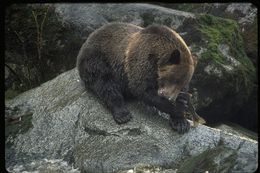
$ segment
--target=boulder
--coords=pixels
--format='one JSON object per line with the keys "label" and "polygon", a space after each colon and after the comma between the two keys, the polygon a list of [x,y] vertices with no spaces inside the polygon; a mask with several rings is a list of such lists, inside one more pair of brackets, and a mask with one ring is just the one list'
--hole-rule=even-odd
{"label": "boulder", "polygon": [[171,129],[167,119],[167,115],[161,116],[155,108],[148,107],[136,100],[128,101],[127,106],[133,115],[133,119],[126,124],[120,125],[116,124],[111,114],[99,99],[89,91],[85,89],[79,81],[78,73],[76,69],[72,69],[45,83],[38,87],[23,93],[5,103],[5,117],[16,117],[17,121],[6,121],[6,129],[11,129],[11,131],[6,131],[6,149],[5,157],[7,170],[11,172],[36,171],[79,172],[116,172],[128,170],[132,171],[137,170],[143,165],[158,170],[175,170],[184,171],[191,170],[200,171],[219,172],[228,170],[228,172],[252,172],[256,170],[258,159],[258,141],[243,136],[239,136],[220,130],[201,125],[194,127],[186,134],[179,134]]}
{"label": "boulder", "polygon": [[72,23],[79,28],[78,29],[84,38],[85,39],[87,38],[87,34],[89,31],[93,31],[99,27],[110,22],[123,22],[130,23],[141,26],[145,27],[150,24],[156,23],[166,25],[174,29],[178,28],[182,23],[185,18],[192,18],[195,16],[191,13],[183,12],[181,11],[173,10],[158,6],[154,5],[138,3],[137,4],[131,3],[101,4],[97,4],[93,3],[87,4],[55,4],[55,11],[59,14],[61,18],[64,22]]}

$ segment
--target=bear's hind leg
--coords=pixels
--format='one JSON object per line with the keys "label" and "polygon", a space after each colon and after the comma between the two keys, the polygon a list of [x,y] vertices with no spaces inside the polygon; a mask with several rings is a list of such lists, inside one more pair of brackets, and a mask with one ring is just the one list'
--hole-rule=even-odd
{"label": "bear's hind leg", "polygon": [[124,99],[121,92],[120,85],[116,81],[111,71],[110,65],[106,63],[104,59],[106,59],[103,54],[99,51],[94,49],[87,49],[83,51],[85,52],[79,55],[77,64],[80,76],[80,78],[84,81],[86,88],[90,89],[107,105],[108,109],[112,112],[114,120],[119,124],[126,123],[131,119],[131,115],[126,106],[124,102]]}

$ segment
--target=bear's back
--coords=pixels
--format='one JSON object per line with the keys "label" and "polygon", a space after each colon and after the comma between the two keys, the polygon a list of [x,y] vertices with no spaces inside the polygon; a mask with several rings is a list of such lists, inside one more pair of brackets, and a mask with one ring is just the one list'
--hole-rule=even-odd
{"label": "bear's back", "polygon": [[85,44],[88,48],[92,48],[98,50],[109,57],[107,58],[122,58],[123,55],[120,55],[123,53],[127,46],[129,37],[133,34],[141,30],[142,28],[131,24],[123,23],[110,23],[98,29],[91,34],[88,38]]}
{"label": "bear's back", "polygon": [[[120,83],[120,88],[126,88],[127,83],[125,74],[124,69],[124,61],[126,49],[129,43],[129,38],[143,28],[131,24],[121,23],[111,23],[101,27],[90,34],[87,40],[82,46],[78,55],[77,60],[77,67],[79,71],[81,77],[85,75],[85,69],[88,69],[88,71],[93,71],[89,73],[95,73],[101,69],[103,70],[98,75],[105,72],[112,75],[114,80]],[[84,80],[88,80],[87,78]]]}

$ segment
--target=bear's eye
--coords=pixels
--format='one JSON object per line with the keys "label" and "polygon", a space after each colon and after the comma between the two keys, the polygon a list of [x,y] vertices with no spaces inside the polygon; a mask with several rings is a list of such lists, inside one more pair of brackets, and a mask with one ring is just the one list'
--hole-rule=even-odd
{"label": "bear's eye", "polygon": [[173,51],[169,59],[169,63],[172,64],[180,64],[180,51],[177,49]]}

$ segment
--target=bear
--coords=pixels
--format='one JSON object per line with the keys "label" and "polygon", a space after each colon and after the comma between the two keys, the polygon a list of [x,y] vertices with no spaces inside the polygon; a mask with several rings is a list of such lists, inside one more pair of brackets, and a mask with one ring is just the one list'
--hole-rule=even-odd
{"label": "bear", "polygon": [[132,24],[117,22],[109,23],[99,28],[92,32],[82,46],[78,54],[76,66],[81,80],[85,85],[86,89],[90,89],[94,93],[102,100],[111,112],[116,123],[121,124],[128,122],[132,116],[125,103],[125,99],[129,96],[136,98],[142,101],[147,105],[155,107],[160,111],[170,115],[170,124],[173,129],[180,133],[184,133],[190,130],[190,125],[185,117],[184,113],[187,106],[187,94],[189,87],[189,83],[193,75],[197,60],[194,58],[186,44],[177,32],[167,26],[154,24],[143,28]]}

